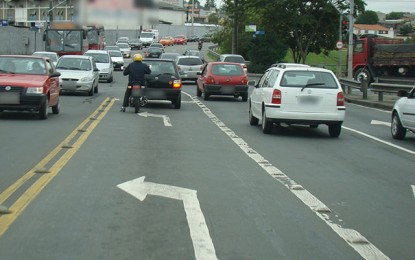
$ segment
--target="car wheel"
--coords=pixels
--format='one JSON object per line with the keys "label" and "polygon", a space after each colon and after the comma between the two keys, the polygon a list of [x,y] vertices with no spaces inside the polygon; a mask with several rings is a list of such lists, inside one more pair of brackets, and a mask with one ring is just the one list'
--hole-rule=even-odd
{"label": "car wheel", "polygon": [[60,110],[60,99],[58,98],[57,104],[54,106],[52,106],[52,110],[53,114],[59,114]]}
{"label": "car wheel", "polygon": [[337,123],[333,124],[329,124],[328,126],[329,130],[329,133],[330,137],[338,137],[340,135],[341,131],[341,123]]}
{"label": "car wheel", "polygon": [[39,117],[39,119],[43,120],[47,119],[48,115],[48,106],[49,108],[48,102],[48,98],[46,97],[44,102],[41,105],[38,113]]}
{"label": "car wheel", "polygon": [[93,96],[94,92],[94,87],[92,84],[91,88],[88,93],[89,96]]}
{"label": "car wheel", "polygon": [[270,134],[272,130],[273,123],[269,121],[269,120],[266,116],[266,111],[264,110],[262,114],[262,130],[264,134]]}
{"label": "car wheel", "polygon": [[209,100],[210,94],[208,94],[205,90],[204,95],[204,100]]}
{"label": "car wheel", "polygon": [[197,97],[201,97],[202,96],[202,92],[198,87],[196,84],[196,88],[197,94],[196,92],[197,96]]}
{"label": "car wheel", "polygon": [[111,75],[111,77],[106,81],[109,83],[113,82],[113,75]]}
{"label": "car wheel", "polygon": [[242,101],[245,102],[247,102],[248,98],[248,93],[246,93],[242,94],[241,98],[242,96]]}
{"label": "car wheel", "polygon": [[172,102],[174,106],[175,109],[180,109],[181,107],[181,95],[179,95],[179,97]]}
{"label": "car wheel", "polygon": [[394,112],[392,116],[391,129],[392,138],[400,140],[404,139],[406,134],[406,130],[402,125],[397,112]]}
{"label": "car wheel", "polygon": [[253,116],[251,108],[251,103],[249,106],[249,121],[250,125],[255,126],[257,126],[259,122],[259,119]]}
{"label": "car wheel", "polygon": [[94,89],[94,93],[98,93],[98,84],[97,84]]}

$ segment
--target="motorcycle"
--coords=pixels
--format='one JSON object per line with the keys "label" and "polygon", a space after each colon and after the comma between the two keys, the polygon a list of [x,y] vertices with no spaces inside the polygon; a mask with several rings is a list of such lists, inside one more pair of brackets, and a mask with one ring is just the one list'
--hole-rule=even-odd
{"label": "motorcycle", "polygon": [[129,105],[130,107],[134,107],[135,111],[135,113],[139,113],[140,107],[142,107],[146,105],[148,101],[147,97],[144,95],[145,90],[145,86],[143,86],[139,84],[135,84],[133,83],[131,87],[132,87],[131,94],[129,100]]}
{"label": "motorcycle", "polygon": [[201,42],[199,42],[198,45],[198,49],[200,52],[203,46],[203,43]]}

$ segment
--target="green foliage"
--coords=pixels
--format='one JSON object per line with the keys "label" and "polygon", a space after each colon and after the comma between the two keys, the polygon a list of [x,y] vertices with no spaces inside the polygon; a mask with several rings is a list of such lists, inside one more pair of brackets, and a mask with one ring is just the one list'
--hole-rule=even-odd
{"label": "green foliage", "polygon": [[355,23],[360,24],[378,24],[379,20],[379,19],[375,11],[371,11],[369,10],[360,14],[357,18]]}
{"label": "green foliage", "polygon": [[404,13],[400,12],[392,12],[388,14],[387,13],[386,18],[388,20],[397,20],[403,18]]}
{"label": "green foliage", "polygon": [[248,71],[252,73],[262,73],[274,63],[283,61],[283,59],[286,55],[287,51],[287,46],[281,42],[277,41],[277,39],[271,35],[266,34],[264,35],[257,35],[256,38],[251,38],[250,42],[247,49],[247,54],[246,56],[250,62],[248,67]]}
{"label": "green foliage", "polygon": [[400,28],[400,33],[405,36],[407,36],[413,32],[414,32],[414,29],[410,23],[406,24]]}

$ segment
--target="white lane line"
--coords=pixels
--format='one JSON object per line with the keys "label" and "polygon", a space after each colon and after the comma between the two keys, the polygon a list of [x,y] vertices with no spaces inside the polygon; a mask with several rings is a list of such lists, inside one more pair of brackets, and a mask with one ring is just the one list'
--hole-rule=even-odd
{"label": "white lane line", "polygon": [[390,127],[391,127],[391,123],[389,122],[374,120],[372,120],[370,124],[373,125],[384,125]]}
{"label": "white lane line", "polygon": [[415,185],[411,185],[413,192],[413,193],[415,199]]}
{"label": "white lane line", "polygon": [[180,187],[154,183],[145,181],[145,176],[119,184],[118,187],[141,201],[145,199],[148,194],[183,201],[186,216],[195,253],[195,258],[199,260],[208,259],[217,259],[215,249],[203,214],[197,196],[197,191]]}
{"label": "white lane line", "polygon": [[195,97],[185,92],[182,92],[191,98],[202,110],[209,119],[216,125],[248,156],[267,172],[268,174],[287,188],[315,213],[337,234],[350,246],[356,251],[365,259],[391,259],[368,241],[365,237],[355,230],[344,228],[338,224],[334,224],[335,217],[331,216],[331,210],[326,205],[296,182],[290,178],[280,170],[274,166],[267,160],[247,144],[243,139],[238,136],[211,112],[212,111]]}
{"label": "white lane line", "polygon": [[369,107],[361,105],[354,103],[347,103],[348,107],[350,105],[357,106],[362,108],[374,110],[385,113],[391,114],[391,111],[387,110],[378,109],[378,108]]}
{"label": "white lane line", "polygon": [[365,133],[345,126],[342,126],[342,128],[356,133],[362,135],[371,139],[379,142],[397,149],[401,150],[401,151],[409,153],[415,155],[415,151],[410,150],[394,144],[383,140]]}
{"label": "white lane line", "polygon": [[172,125],[170,121],[170,119],[167,115],[155,114],[150,113],[146,112],[141,112],[143,113],[138,113],[139,116],[144,117],[151,117],[162,118],[163,120],[163,122],[165,126],[169,126],[171,127]]}

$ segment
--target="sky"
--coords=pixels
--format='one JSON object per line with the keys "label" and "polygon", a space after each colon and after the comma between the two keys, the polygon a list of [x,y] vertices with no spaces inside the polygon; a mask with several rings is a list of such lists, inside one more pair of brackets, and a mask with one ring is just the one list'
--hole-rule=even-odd
{"label": "sky", "polygon": [[366,10],[377,11],[384,12],[382,13],[399,12],[410,12],[415,13],[415,0],[365,0],[366,4]]}

